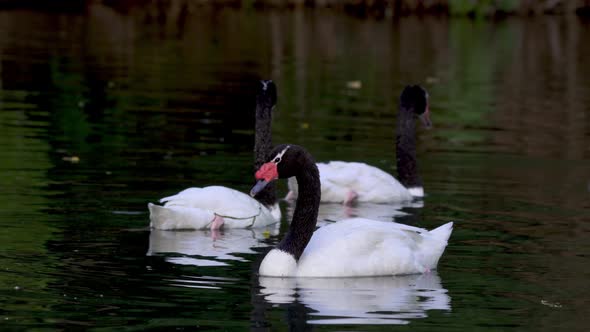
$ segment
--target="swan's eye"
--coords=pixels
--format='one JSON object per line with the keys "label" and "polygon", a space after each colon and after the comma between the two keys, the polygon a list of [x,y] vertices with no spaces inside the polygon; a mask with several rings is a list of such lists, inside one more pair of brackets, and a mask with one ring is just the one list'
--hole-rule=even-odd
{"label": "swan's eye", "polygon": [[282,157],[287,150],[288,150],[290,146],[286,146],[280,153],[276,154],[276,155],[272,162],[276,164],[277,164],[282,161]]}

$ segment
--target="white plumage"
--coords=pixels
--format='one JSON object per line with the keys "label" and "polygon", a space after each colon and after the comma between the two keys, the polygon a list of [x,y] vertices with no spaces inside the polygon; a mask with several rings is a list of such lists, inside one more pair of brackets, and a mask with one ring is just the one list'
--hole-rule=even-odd
{"label": "white plumage", "polygon": [[[210,186],[201,188],[188,188],[175,195],[161,199],[162,206],[149,203],[148,208],[150,212],[150,226],[155,229],[166,230],[193,230],[210,228],[217,229],[221,227],[228,228],[239,228],[262,227],[279,221],[281,216],[280,210],[274,194],[262,199],[264,204],[248,195],[233,189],[221,186]],[[271,147],[271,126],[272,112],[276,103],[276,85],[271,81],[261,81],[256,97],[255,123],[256,127],[254,148],[255,154],[255,165],[257,160],[263,160]]]}
{"label": "white plumage", "polygon": [[[331,161],[327,163],[318,163],[316,164],[320,173],[321,189],[321,202],[343,203],[349,199],[350,191],[354,192],[357,196],[355,200],[359,202],[385,203],[400,202],[408,202],[412,200],[413,196],[422,197],[423,192],[422,188],[417,188],[412,192],[404,186],[391,175],[376,167],[358,162]],[[295,178],[290,178],[288,184],[290,192],[287,197],[295,199],[297,196],[297,183]]]}
{"label": "white plumage", "polygon": [[[409,202],[415,197],[423,197],[425,193],[418,173],[416,155],[416,141],[415,120],[418,116],[428,129],[430,126],[428,94],[421,86],[408,86],[401,92],[397,120],[398,124],[395,144],[396,152],[396,162],[399,181],[391,175],[378,168],[364,163],[336,161],[316,164],[320,174],[321,188],[321,202],[344,203],[348,205],[354,202],[389,203],[396,203]],[[289,193],[285,199],[297,199],[297,193],[296,179],[289,179]]]}
{"label": "white plumage", "polygon": [[273,205],[270,209],[248,195],[233,189],[221,186],[210,186],[201,188],[188,188],[175,195],[161,199],[160,203],[166,203],[162,206],[149,203],[148,207],[150,212],[150,226],[155,229],[168,230],[191,229],[208,229],[216,215],[223,217],[225,221],[223,227],[230,228],[262,227],[280,221],[281,213],[278,204]]}
{"label": "white plumage", "polygon": [[[297,183],[291,182],[291,190],[301,191],[290,193],[290,198],[298,198],[289,229],[282,241],[266,255],[259,268],[260,276],[288,277],[364,277],[426,273],[435,268],[447,245],[453,226],[452,221],[431,231],[397,223],[361,218],[346,219],[314,230],[319,213],[320,202],[344,202],[348,204],[355,200],[362,202],[384,203],[399,200],[412,200],[412,193],[388,174],[374,167],[359,163],[331,162],[327,164],[316,164],[312,156],[301,146],[285,144],[274,148],[270,159],[254,174],[258,181],[250,193],[256,194],[268,183],[277,179],[296,179]],[[401,132],[396,140],[398,171],[407,188],[421,187],[421,181],[416,171],[414,119],[419,115],[429,126],[427,93],[420,86],[407,86],[400,96],[399,128]],[[421,194],[420,188],[413,193]]]}
{"label": "white plumage", "polygon": [[314,232],[312,237],[298,261],[289,254],[273,248],[260,265],[260,274],[264,276],[303,277],[350,277],[396,275],[423,273],[436,268],[439,259],[443,253],[452,230],[452,222],[448,223],[430,231],[424,229],[396,223],[379,221],[361,218],[354,218],[341,221],[322,227]]}

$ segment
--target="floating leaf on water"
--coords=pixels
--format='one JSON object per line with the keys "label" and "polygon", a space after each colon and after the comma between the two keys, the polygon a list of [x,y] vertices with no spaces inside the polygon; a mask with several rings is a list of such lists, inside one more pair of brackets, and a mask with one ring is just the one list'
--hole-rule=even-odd
{"label": "floating leaf on water", "polygon": [[439,82],[440,81],[439,78],[432,76],[430,76],[426,78],[426,83],[431,84],[435,84]]}
{"label": "floating leaf on water", "polygon": [[362,82],[359,80],[354,80],[352,81],[348,81],[346,84],[347,88],[352,89],[358,89],[362,88]]}
{"label": "floating leaf on water", "polygon": [[549,307],[556,308],[560,308],[563,306],[560,303],[556,302],[550,302],[545,300],[541,300],[541,304],[542,304]]}
{"label": "floating leaf on water", "polygon": [[78,163],[80,162],[80,158],[77,156],[66,156],[62,157],[63,162],[64,161],[67,161],[71,163]]}

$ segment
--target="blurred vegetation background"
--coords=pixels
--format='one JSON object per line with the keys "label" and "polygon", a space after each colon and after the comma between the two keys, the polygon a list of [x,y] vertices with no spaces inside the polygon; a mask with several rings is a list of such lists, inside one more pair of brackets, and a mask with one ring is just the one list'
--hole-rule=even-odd
{"label": "blurred vegetation background", "polygon": [[303,7],[342,10],[358,16],[391,17],[419,14],[428,14],[494,18],[512,15],[562,14],[575,13],[579,15],[590,16],[590,0],[120,0],[54,0],[50,1],[28,0],[0,0],[0,8],[32,8],[48,10],[83,10],[87,5],[101,3],[125,11],[138,6],[151,6],[160,11],[165,10],[175,11],[194,10],[200,7],[273,8],[281,8],[285,9]]}

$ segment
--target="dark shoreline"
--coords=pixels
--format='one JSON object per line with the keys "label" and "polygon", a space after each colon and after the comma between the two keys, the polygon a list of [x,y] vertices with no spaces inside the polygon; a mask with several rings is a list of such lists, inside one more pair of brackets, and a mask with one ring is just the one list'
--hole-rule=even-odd
{"label": "dark shoreline", "polygon": [[288,10],[300,8],[311,8],[346,12],[352,16],[380,18],[397,17],[415,15],[434,15],[479,18],[500,18],[512,16],[555,15],[576,14],[580,16],[590,17],[590,0],[516,0],[500,2],[489,5],[488,1],[452,0],[120,0],[54,0],[50,1],[36,0],[0,0],[0,10],[23,9],[56,12],[84,12],[88,6],[98,4],[109,6],[121,12],[126,12],[140,7],[153,9],[162,12],[166,12],[170,10],[194,11],[203,8],[231,8]]}

